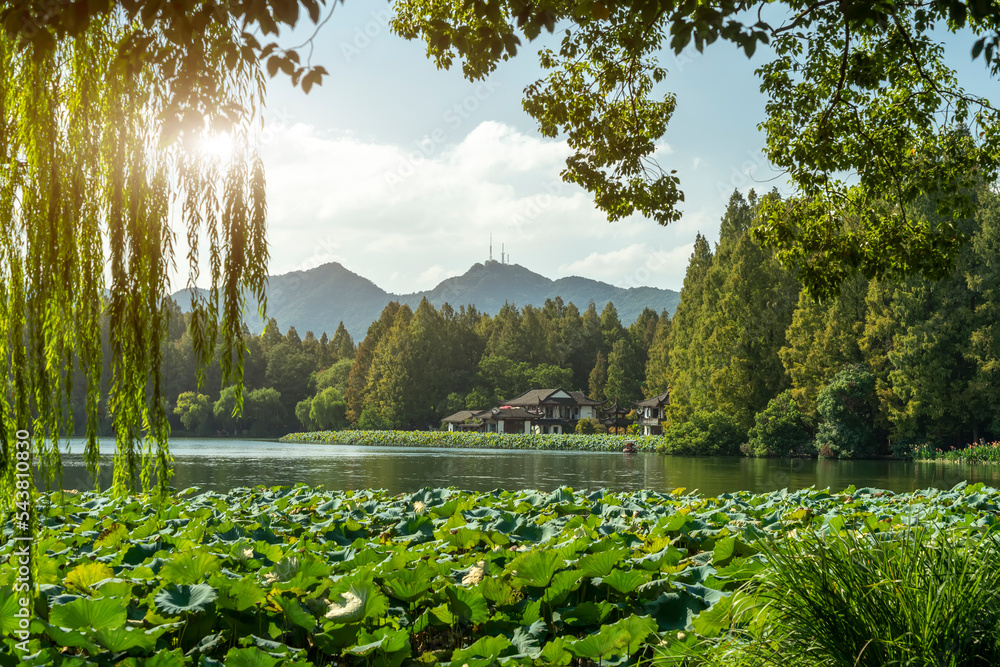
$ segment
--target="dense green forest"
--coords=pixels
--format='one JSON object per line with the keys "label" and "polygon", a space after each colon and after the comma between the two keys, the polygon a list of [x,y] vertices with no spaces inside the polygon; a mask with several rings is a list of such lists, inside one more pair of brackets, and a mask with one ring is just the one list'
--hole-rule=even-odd
{"label": "dense green forest", "polygon": [[[188,326],[190,316],[174,309],[163,353],[163,381],[175,432],[269,435],[307,428],[428,429],[456,410],[488,408],[532,388],[555,387],[584,391],[595,398],[628,402],[671,389],[671,406],[664,438],[675,443],[673,451],[759,455],[815,454],[848,457],[906,453],[919,444],[945,448],[1000,434],[1000,324],[1000,265],[1000,196],[982,187],[976,215],[957,232],[970,236],[954,269],[935,283],[919,277],[895,283],[855,276],[845,282],[836,298],[817,302],[802,290],[793,272],[755,242],[752,231],[762,199],[733,192],[714,248],[699,234],[688,265],[679,306],[673,317],[647,309],[630,327],[623,326],[612,303],[598,313],[592,302],[584,310],[555,298],[541,307],[506,305],[493,317],[469,307],[437,309],[425,300],[416,309],[390,302],[357,346],[342,324],[332,335],[299,334],[292,326],[283,335],[274,319],[260,336],[246,332],[246,393],[242,415],[234,418],[234,389],[222,386],[218,358],[199,375]],[[72,398],[73,412],[82,414],[84,393],[78,387]]]}

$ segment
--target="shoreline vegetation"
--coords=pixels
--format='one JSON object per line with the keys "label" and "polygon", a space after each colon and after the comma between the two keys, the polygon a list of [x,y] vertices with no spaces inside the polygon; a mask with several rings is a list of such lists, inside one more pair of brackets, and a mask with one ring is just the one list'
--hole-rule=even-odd
{"label": "shoreline vegetation", "polygon": [[[695,494],[559,489],[475,492],[439,487],[395,495],[376,490],[330,491],[303,485],[208,492],[192,487],[160,501],[148,495],[114,499],[106,492],[54,492],[40,497],[37,576],[42,591],[35,607],[25,665],[73,665],[95,660],[108,665],[265,665],[273,667],[400,665],[719,665],[924,664],[920,658],[947,653],[955,665],[996,664],[1000,657],[1000,563],[997,534],[1000,490],[962,483],[950,490],[931,489],[901,494],[875,489],[733,492],[710,498]],[[14,641],[6,630],[16,626],[13,523],[6,521],[0,552],[0,616],[8,651]],[[817,613],[837,622],[817,624]]]}
{"label": "shoreline vegetation", "polygon": [[913,451],[913,460],[925,462],[948,462],[972,464],[995,464],[1000,463],[1000,441],[987,442],[982,441],[960,449],[952,448],[945,450],[939,448],[921,447],[915,447]]}
{"label": "shoreline vegetation", "polygon": [[344,430],[290,433],[280,438],[279,442],[285,442],[363,446],[453,448],[522,450],[526,449],[596,451],[621,452],[627,442],[634,442],[638,451],[653,452],[664,440],[659,436],[600,434],[556,434],[490,433],[447,431],[392,431]]}

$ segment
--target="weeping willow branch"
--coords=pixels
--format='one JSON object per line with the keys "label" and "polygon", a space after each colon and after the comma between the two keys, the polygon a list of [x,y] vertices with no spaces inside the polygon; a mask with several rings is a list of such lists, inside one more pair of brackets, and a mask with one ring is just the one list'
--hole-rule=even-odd
{"label": "weeping willow branch", "polygon": [[[96,424],[107,415],[115,432],[113,491],[119,495],[154,489],[165,494],[171,473],[165,398],[162,391],[161,352],[167,334],[170,276],[176,265],[171,213],[179,218],[190,248],[187,259],[191,287],[198,278],[209,287],[194,300],[192,326],[195,354],[204,367],[220,349],[225,382],[235,384],[241,402],[243,347],[242,330],[247,295],[259,301],[263,315],[266,266],[264,175],[260,160],[250,149],[263,93],[263,77],[254,57],[236,61],[226,57],[241,38],[239,27],[218,25],[193,35],[183,49],[188,57],[202,58],[213,79],[178,80],[169,64],[177,62],[179,47],[157,32],[157,26],[134,22],[118,11],[91,23],[84,32],[47,49],[0,33],[0,359],[4,380],[0,397],[0,507],[10,509],[14,477],[13,436],[18,429],[32,430],[32,458],[47,482],[61,479],[59,437],[74,428],[69,396],[76,381],[86,386],[86,465],[96,484],[100,464]],[[230,131],[237,137],[231,160],[213,160],[198,155],[198,137],[209,131]],[[175,116],[178,88],[197,103]],[[138,40],[146,46],[142,61],[128,57]],[[110,356],[109,377],[102,378],[105,354]],[[202,253],[208,256],[208,271],[199,270]]]}

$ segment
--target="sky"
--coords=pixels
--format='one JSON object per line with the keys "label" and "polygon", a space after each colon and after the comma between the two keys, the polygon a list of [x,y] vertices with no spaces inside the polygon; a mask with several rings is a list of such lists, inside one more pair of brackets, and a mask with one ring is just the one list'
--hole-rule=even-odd
{"label": "sky", "polygon": [[[750,61],[730,43],[715,43],[701,55],[691,47],[678,56],[666,50],[660,60],[670,74],[657,90],[676,93],[677,108],[655,156],[666,170],[676,169],[685,195],[682,220],[665,227],[639,215],[610,223],[580,186],[562,183],[559,173],[569,152],[564,140],[542,138],[521,106],[523,88],[541,76],[533,42],[483,82],[466,82],[458,67],[442,72],[426,57],[423,42],[408,42],[390,33],[388,3],[353,0],[337,6],[314,40],[311,61],[330,71],[323,84],[306,95],[280,74],[269,82],[261,154],[266,168],[271,275],[309,269],[334,260],[394,294],[424,290],[489,258],[491,234],[494,259],[501,260],[501,246],[513,262],[551,278],[578,275],[625,287],[644,285],[679,290],[697,232],[715,242],[722,214],[733,189],[791,192],[763,155],[764,136],[756,127],[764,118],[765,101],[753,70],[765,61],[766,50]],[[304,43],[315,28],[307,21],[293,32],[278,38],[283,47]],[[957,64],[988,83],[981,66],[969,68],[967,41],[954,50],[964,57]]]}

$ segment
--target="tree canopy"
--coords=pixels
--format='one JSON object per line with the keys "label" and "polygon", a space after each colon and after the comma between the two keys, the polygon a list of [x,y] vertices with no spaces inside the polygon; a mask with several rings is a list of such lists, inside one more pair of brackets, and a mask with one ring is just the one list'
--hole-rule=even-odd
{"label": "tree canopy", "polygon": [[[683,198],[678,172],[660,167],[654,156],[677,101],[658,87],[669,75],[657,58],[665,47],[678,53],[692,43],[700,51],[719,40],[735,44],[750,58],[765,44],[771,54],[756,70],[767,99],[767,118],[762,124],[769,161],[786,174],[796,196],[766,200],[755,236],[787,265],[794,266],[811,294],[829,297],[855,269],[867,277],[898,278],[915,272],[937,278],[947,274],[967,236],[956,223],[972,214],[974,183],[996,179],[1000,148],[998,110],[986,99],[966,92],[944,60],[943,31],[971,33],[970,50],[994,76],[998,71],[1000,4],[990,0],[781,0],[698,2],[694,0],[652,0],[567,2],[398,0],[394,28],[402,37],[424,39],[428,56],[445,69],[459,59],[466,78],[481,79],[545,30],[563,32],[558,47],[539,51],[545,78],[526,87],[524,105],[544,136],[565,135],[572,151],[561,176],[588,189],[611,221],[638,211],[665,225],[678,219]],[[914,213],[913,203],[924,194],[932,198],[931,216]]]}

